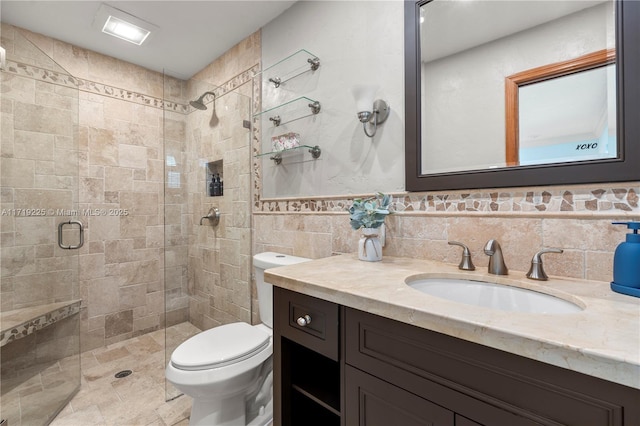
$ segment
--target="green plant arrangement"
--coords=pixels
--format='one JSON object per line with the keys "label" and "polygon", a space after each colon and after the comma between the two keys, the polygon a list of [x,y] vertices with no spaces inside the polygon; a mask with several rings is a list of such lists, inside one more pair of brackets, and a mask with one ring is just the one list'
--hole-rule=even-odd
{"label": "green plant arrangement", "polygon": [[373,197],[362,199],[354,199],[352,206],[349,209],[351,227],[355,230],[362,228],[379,228],[384,222],[387,215],[391,214],[390,205],[393,197],[379,192]]}

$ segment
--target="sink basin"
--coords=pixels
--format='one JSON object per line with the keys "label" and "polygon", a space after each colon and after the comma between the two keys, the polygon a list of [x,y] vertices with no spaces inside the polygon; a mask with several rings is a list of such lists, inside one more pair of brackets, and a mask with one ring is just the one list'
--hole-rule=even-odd
{"label": "sink basin", "polygon": [[506,311],[533,313],[560,314],[578,312],[583,309],[579,306],[561,298],[527,289],[480,281],[450,278],[422,278],[414,280],[409,279],[405,282],[412,288],[429,295],[465,304]]}

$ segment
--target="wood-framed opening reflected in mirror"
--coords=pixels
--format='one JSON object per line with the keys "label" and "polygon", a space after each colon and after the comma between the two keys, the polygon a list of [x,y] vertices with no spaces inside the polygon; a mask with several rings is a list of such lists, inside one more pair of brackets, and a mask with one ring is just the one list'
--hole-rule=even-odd
{"label": "wood-framed opening reflected in mirror", "polygon": [[574,74],[606,66],[616,62],[616,49],[604,49],[580,57],[569,60],[546,65],[527,70],[505,77],[505,104],[506,162],[507,166],[520,166],[520,128],[519,124],[520,108],[519,89],[524,86]]}

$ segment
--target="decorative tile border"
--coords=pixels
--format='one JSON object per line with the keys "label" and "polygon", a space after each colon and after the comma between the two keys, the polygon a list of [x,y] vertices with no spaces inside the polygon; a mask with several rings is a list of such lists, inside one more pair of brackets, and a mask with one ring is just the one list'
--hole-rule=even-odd
{"label": "decorative tile border", "polygon": [[[472,191],[461,191],[430,193],[407,193],[393,194],[394,198],[393,207],[396,212],[413,213],[446,213],[458,215],[483,213],[488,214],[504,213],[546,215],[598,214],[605,215],[640,215],[639,196],[640,186],[632,182],[628,187],[603,188],[598,186],[588,187],[556,187],[527,189]],[[254,212],[281,213],[346,212],[353,199],[361,195],[350,197],[319,197],[299,199],[275,199],[261,200],[258,196],[254,197]]]}
{"label": "decorative tile border", "polygon": [[2,323],[3,329],[0,333],[0,347],[33,333],[41,329],[79,312],[81,301],[76,299],[75,301],[58,303],[35,307],[19,309],[2,313]]}
{"label": "decorative tile border", "polygon": [[[78,89],[82,91],[127,101],[155,108],[168,110],[183,114],[187,114],[195,110],[189,105],[169,101],[124,89],[74,77],[68,74],[45,69],[8,60],[5,71],[17,75],[49,83]],[[213,90],[217,98],[232,91],[251,80],[260,66],[256,65],[234,77]]]}

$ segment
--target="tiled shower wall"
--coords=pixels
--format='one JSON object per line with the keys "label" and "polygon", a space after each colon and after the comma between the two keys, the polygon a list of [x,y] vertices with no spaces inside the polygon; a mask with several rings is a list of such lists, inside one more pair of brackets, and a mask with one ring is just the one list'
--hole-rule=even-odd
{"label": "tiled shower wall", "polygon": [[[225,322],[250,319],[251,270],[250,137],[242,122],[250,119],[251,78],[260,59],[260,32],[244,40],[187,82],[179,80],[24,30],[30,40],[74,76],[69,83],[79,87],[79,209],[106,209],[127,214],[101,215],[81,218],[86,225],[85,246],[79,251],[82,351],[95,348],[163,327],[165,317],[164,264],[167,260],[166,320],[171,324],[191,319],[200,327],[206,328]],[[225,196],[216,201],[223,215],[221,223],[216,229],[196,225],[213,201],[204,196],[203,162],[222,158],[225,163]],[[208,120],[207,111],[197,115],[187,106],[188,100],[196,97],[204,86],[220,95],[216,111],[217,123]],[[164,136],[169,150],[176,153],[182,184],[177,192],[164,185]],[[28,67],[19,67],[19,71],[36,78],[60,78]],[[2,37],[10,37],[15,28],[3,24]],[[166,191],[166,224],[164,228]],[[166,259],[163,252],[166,243]]]}
{"label": "tiled shower wall", "polygon": [[[80,296],[83,300],[80,323],[82,350],[98,347],[162,327],[164,314],[163,251],[163,144],[162,119],[163,75],[35,34],[25,32],[30,40],[74,76],[73,81],[79,88],[79,160],[67,165],[79,171],[79,209],[106,210],[105,214],[79,217],[86,225],[85,244],[79,251],[79,272]],[[174,80],[165,85],[164,96],[171,99],[183,99],[184,82]],[[59,78],[55,74],[39,75],[37,70],[22,66],[18,70],[37,78]],[[3,24],[2,37],[10,37],[14,28]]]}
{"label": "tiled shower wall", "polygon": [[[257,71],[260,60],[260,33],[256,32],[239,43],[193,77],[188,86],[189,99],[194,99],[209,90],[216,94],[215,102],[210,103],[206,111],[191,111],[187,117],[186,154],[186,178],[189,183],[188,192],[187,215],[184,220],[188,225],[188,269],[189,321],[201,329],[206,329],[230,322],[251,320],[251,165],[251,139],[250,130],[243,127],[243,121],[251,119],[251,107],[252,76]],[[206,194],[205,163],[223,161],[224,196],[212,198]],[[220,224],[212,228],[206,219],[200,227],[199,220],[214,206],[219,209],[221,215]]]}
{"label": "tiled shower wall", "polygon": [[[6,70],[2,72],[1,91],[2,100],[1,119],[2,140],[0,155],[2,213],[0,217],[2,282],[0,299],[2,312],[75,299],[79,298],[78,289],[73,283],[77,280],[78,268],[77,256],[72,252],[58,248],[56,241],[57,223],[68,218],[55,217],[48,210],[71,209],[78,201],[78,153],[75,132],[78,115],[78,91],[75,86],[37,79],[11,71],[17,69],[16,61],[36,61],[44,67],[56,67],[51,63],[45,63],[44,55],[25,39],[2,29],[2,45],[6,47],[8,58]],[[21,214],[19,209],[30,209],[34,214]],[[11,214],[14,208],[19,213]]]}

